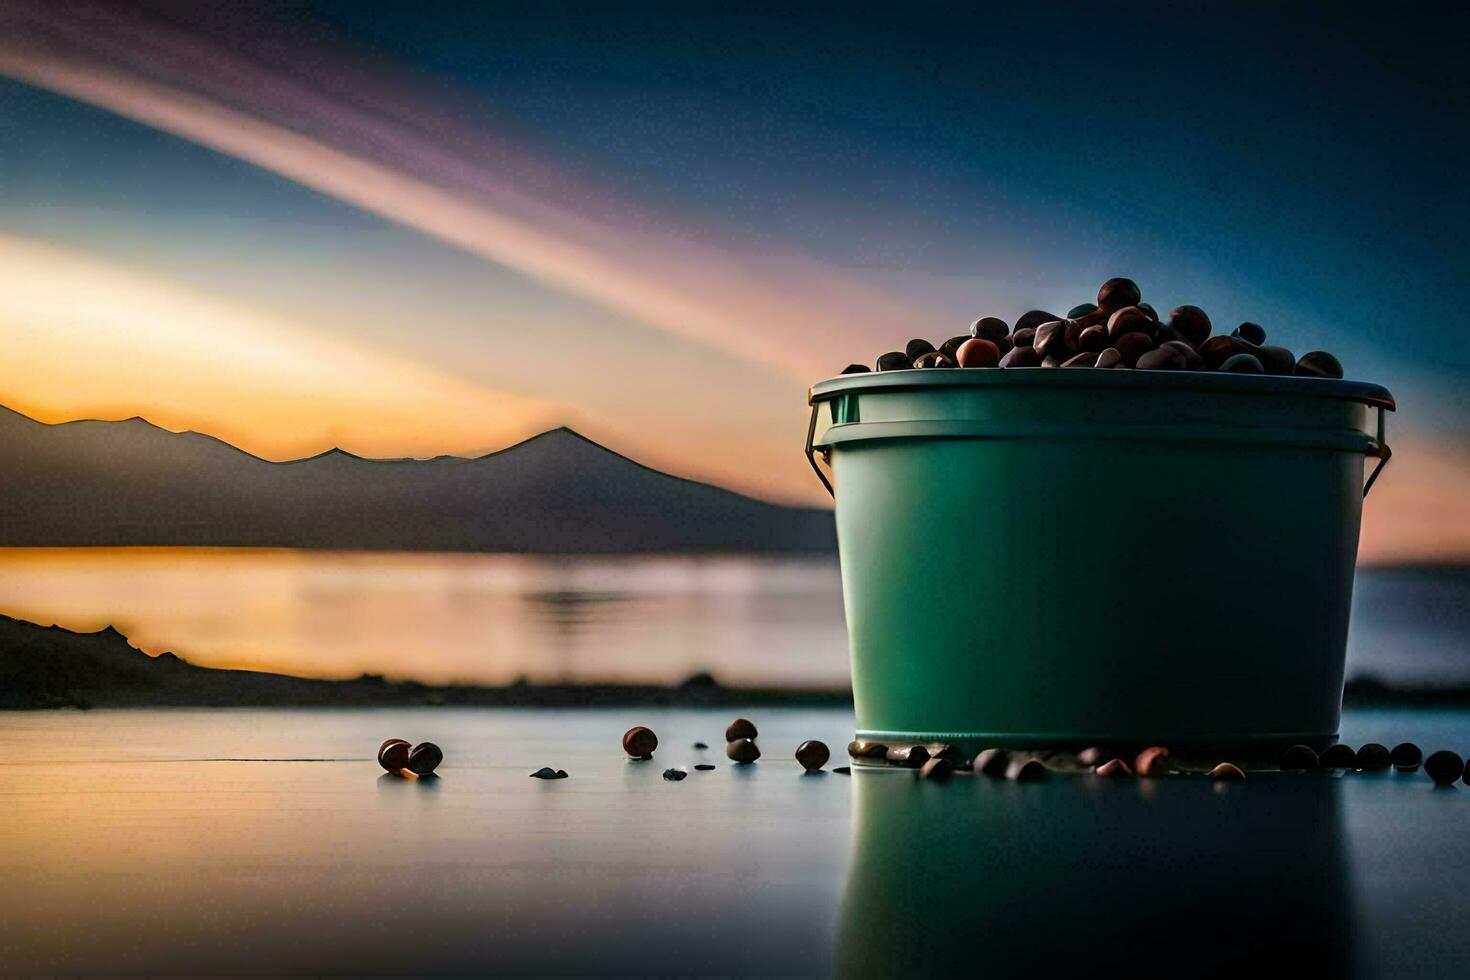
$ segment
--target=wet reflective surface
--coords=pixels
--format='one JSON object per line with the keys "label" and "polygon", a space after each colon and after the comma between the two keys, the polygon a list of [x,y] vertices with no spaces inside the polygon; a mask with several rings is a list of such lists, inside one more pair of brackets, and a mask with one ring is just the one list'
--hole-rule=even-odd
{"label": "wet reflective surface", "polygon": [[317,677],[354,677],[366,672],[433,683],[510,684],[521,678],[540,683],[623,682],[677,684],[704,670],[730,685],[846,688],[849,665],[837,559],[581,557],[189,548],[81,549],[0,549],[0,614],[86,632],[114,624],[136,646],[153,655],[167,650],[201,666],[243,668]]}
{"label": "wet reflective surface", "polygon": [[[1204,780],[1120,781],[1070,776],[1025,786],[964,777],[933,785],[891,772],[804,776],[790,754],[803,738],[820,737],[840,753],[853,724],[846,711],[752,711],[765,755],[754,767],[731,767],[719,747],[727,713],[691,711],[408,710],[44,712],[0,715],[0,800],[10,833],[0,856],[0,962],[6,972],[516,972],[841,973],[876,976],[986,972],[1042,975],[1122,968],[1132,975],[1239,974],[1288,954],[1305,958],[1314,975],[1461,975],[1470,949],[1468,787],[1436,790],[1424,775],[1258,776],[1223,788]],[[1343,722],[1347,738],[1470,748],[1470,713],[1355,712]],[[439,780],[407,781],[383,775],[372,758],[381,739],[435,740],[447,753]],[[636,722],[655,728],[661,744],[652,763],[625,762],[618,738]],[[546,783],[526,776],[541,765],[567,769],[571,778]],[[680,783],[661,779],[669,765],[692,769]]]}

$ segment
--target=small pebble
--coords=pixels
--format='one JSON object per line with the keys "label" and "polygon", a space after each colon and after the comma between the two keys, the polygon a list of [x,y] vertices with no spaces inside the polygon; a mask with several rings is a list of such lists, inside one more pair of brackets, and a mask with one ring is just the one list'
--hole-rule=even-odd
{"label": "small pebble", "polygon": [[1159,318],[1157,312],[1149,303],[1140,301],[1135,305],[1153,320],[1158,323]]}
{"label": "small pebble", "polygon": [[905,352],[911,361],[916,361],[923,355],[937,351],[932,343],[922,338],[913,338],[906,345]]}
{"label": "small pebble", "polygon": [[948,779],[952,773],[953,767],[949,760],[941,756],[936,756],[927,760],[918,771],[917,778],[926,780],[943,781]]}
{"label": "small pebble", "polygon": [[1043,780],[1046,776],[1046,768],[1041,762],[1035,759],[1014,759],[1007,766],[1005,776],[1007,780],[1019,782],[1030,782]]}
{"label": "small pebble", "polygon": [[725,736],[727,743],[742,739],[754,739],[759,736],[755,724],[744,718],[736,718],[726,729]]}
{"label": "small pebble", "polygon": [[867,373],[871,370],[865,364],[849,364],[840,374],[847,375],[861,373]]}
{"label": "small pebble", "polygon": [[662,778],[668,781],[680,781],[687,777],[689,772],[675,768],[668,768],[663,771]]}
{"label": "small pebble", "polygon": [[879,372],[895,370],[906,370],[912,368],[912,361],[905,353],[896,351],[886,353],[880,356],[875,364]]}
{"label": "small pebble", "polygon": [[955,361],[945,354],[938,351],[934,351],[920,355],[914,360],[913,367],[917,369],[928,369],[951,368],[956,367]]}
{"label": "small pebble", "polygon": [[1099,354],[1098,359],[1094,366],[1098,368],[1115,368],[1122,367],[1124,363],[1123,355],[1115,348],[1111,347],[1102,350]]}
{"label": "small pebble", "polygon": [[1209,774],[1214,780],[1229,781],[1237,781],[1246,779],[1245,771],[1230,762],[1223,762],[1212,769]]}
{"label": "small pebble", "polygon": [[1139,332],[1150,338],[1157,332],[1157,324],[1142,311],[1135,306],[1130,306],[1118,310],[1110,316],[1107,325],[1109,337],[1115,341],[1127,333]]}
{"label": "small pebble", "polygon": [[1095,366],[1099,358],[1099,353],[1095,351],[1083,351],[1062,362],[1061,367],[1073,368],[1082,367],[1090,368]]}
{"label": "small pebble", "polygon": [[939,351],[947,356],[952,360],[957,360],[957,351],[964,343],[971,339],[968,335],[953,337],[947,340],[940,346]]}
{"label": "small pebble", "polygon": [[1305,772],[1314,771],[1319,768],[1320,761],[1317,752],[1309,746],[1297,744],[1289,747],[1283,752],[1280,762],[1280,768],[1284,771],[1300,771]]}
{"label": "small pebble", "polygon": [[1186,362],[1184,356],[1172,347],[1167,346],[1145,352],[1138,359],[1135,366],[1139,369],[1150,370],[1173,370],[1180,371],[1185,370]]}
{"label": "small pebble", "polygon": [[1074,336],[1091,327],[1099,326],[1105,329],[1111,312],[1098,309],[1090,313],[1074,318],[1068,318],[1075,326]]}
{"label": "small pebble", "polygon": [[1212,324],[1207,314],[1197,306],[1185,305],[1172,310],[1167,324],[1181,339],[1196,347],[1203,343],[1211,334]]}
{"label": "small pebble", "polygon": [[957,747],[948,743],[930,743],[926,747],[931,758],[942,757],[949,761],[953,767],[961,767],[965,761],[963,755]]}
{"label": "small pebble", "polygon": [[441,763],[443,759],[442,749],[429,741],[414,746],[410,752],[407,765],[408,769],[418,775],[426,775],[432,773]]}
{"label": "small pebble", "polygon": [[1217,369],[1229,357],[1239,353],[1254,353],[1259,349],[1233,336],[1217,335],[1208,339],[1198,347],[1198,352],[1204,360],[1206,367],[1212,370]]}
{"label": "small pebble", "polygon": [[1303,355],[1296,365],[1295,374],[1336,379],[1342,379],[1344,371],[1341,364],[1336,357],[1326,351],[1314,351]]}
{"label": "small pebble", "polygon": [[999,366],[1001,356],[1000,350],[992,340],[978,338],[972,338],[965,341],[958,349],[956,359],[958,366],[962,368],[990,368]]}
{"label": "small pebble", "polygon": [[380,747],[377,758],[380,765],[384,770],[393,773],[397,773],[408,766],[410,743],[404,740],[395,738],[385,741]]}
{"label": "small pebble", "polygon": [[1060,320],[1053,320],[1039,326],[1036,331],[1032,346],[1037,353],[1043,356],[1060,356],[1068,350],[1066,343],[1068,322]]}
{"label": "small pebble", "polygon": [[1452,751],[1446,750],[1440,750],[1428,756],[1424,763],[1424,770],[1435,783],[1441,785],[1449,785],[1463,777],[1465,762],[1459,755]]}
{"label": "small pebble", "polygon": [[1363,771],[1378,771],[1388,768],[1391,763],[1391,753],[1387,747],[1378,743],[1366,743],[1357,750],[1356,757],[1356,767]]}
{"label": "small pebble", "polygon": [[1256,346],[1265,344],[1266,334],[1264,328],[1254,322],[1243,322],[1230,335]]}
{"label": "small pebble", "polygon": [[1264,374],[1264,368],[1261,362],[1255,355],[1248,353],[1238,353],[1227,358],[1217,370],[1227,373]]}
{"label": "small pebble", "polygon": [[1167,348],[1177,351],[1184,359],[1185,370],[1198,370],[1203,368],[1204,361],[1195,348],[1183,340],[1168,340],[1160,343],[1160,348]]}
{"label": "small pebble", "polygon": [[1088,303],[1084,303],[1073,307],[1067,312],[1067,318],[1073,320],[1089,315],[1097,311],[1098,307],[1094,304]]}
{"label": "small pebble", "polygon": [[998,365],[1002,368],[1020,368],[1041,366],[1041,357],[1031,346],[1016,346],[1001,359]]}
{"label": "small pebble", "polygon": [[853,758],[885,758],[888,750],[886,745],[882,743],[859,740],[853,740],[847,746],[849,756]]}
{"label": "small pebble", "polygon": [[923,745],[915,745],[911,746],[889,748],[886,757],[887,761],[908,768],[919,768],[930,759],[928,750]]}
{"label": "small pebble", "polygon": [[1012,347],[1033,347],[1036,330],[1035,326],[1022,329],[1018,329],[1013,332],[1008,339]]}
{"label": "small pebble", "polygon": [[1010,328],[1002,319],[987,316],[978,319],[972,323],[970,330],[970,338],[983,339],[996,343],[1007,338],[1010,333]]}
{"label": "small pebble", "polygon": [[567,778],[567,773],[563,770],[554,770],[549,767],[543,767],[530,774],[530,778],[547,779],[563,779]]}
{"label": "small pebble", "polygon": [[1166,775],[1168,768],[1169,750],[1161,746],[1153,746],[1143,750],[1135,757],[1134,768],[1137,774],[1144,777],[1156,777]]}
{"label": "small pebble", "polygon": [[1422,761],[1422,751],[1415,743],[1405,742],[1395,746],[1391,752],[1391,762],[1398,771],[1412,771],[1418,768]]}
{"label": "small pebble", "polygon": [[1116,339],[1113,345],[1122,356],[1124,365],[1131,368],[1136,366],[1141,356],[1151,350],[1153,345],[1149,337],[1139,332],[1131,332]]}
{"label": "small pebble", "polygon": [[833,773],[843,775],[851,775],[851,767],[845,765],[843,766],[835,767],[832,771]]}
{"label": "small pebble", "polygon": [[1319,758],[1319,764],[1321,768],[1336,769],[1356,769],[1356,753],[1351,747],[1344,744],[1339,743],[1331,746],[1322,752]]}
{"label": "small pebble", "polygon": [[738,764],[749,764],[754,762],[759,758],[761,753],[755,742],[749,738],[741,738],[727,742],[726,751],[727,757]]}
{"label": "small pebble", "polygon": [[1266,373],[1274,375],[1291,375],[1295,373],[1296,363],[1295,355],[1288,349],[1277,346],[1262,346],[1258,351],[1257,355]]}
{"label": "small pebble", "polygon": [[1044,323],[1060,320],[1055,314],[1040,310],[1029,310],[1016,321],[1014,330],[1018,332],[1028,329],[1034,329],[1039,327]]}
{"label": "small pebble", "polygon": [[972,763],[973,773],[994,777],[1004,776],[1009,763],[1009,754],[1005,749],[997,748],[988,748],[978,753]]}
{"label": "small pebble", "polygon": [[707,764],[695,764],[694,769],[698,771],[712,771],[716,769],[715,765],[705,763]]}
{"label": "small pebble", "polygon": [[1106,327],[1101,325],[1093,325],[1082,330],[1078,337],[1076,346],[1078,350],[1083,351],[1101,352],[1109,347],[1110,343]]}
{"label": "small pebble", "polygon": [[700,750],[708,749],[708,745],[701,741],[697,741],[692,744],[692,748]]}
{"label": "small pebble", "polygon": [[650,759],[659,744],[656,735],[649,727],[637,726],[628,730],[623,736],[622,743],[623,750],[628,756],[639,759]]}
{"label": "small pebble", "polygon": [[1100,309],[1111,311],[1126,307],[1135,306],[1141,301],[1141,290],[1130,278],[1114,277],[1103,283],[1097,294],[1097,304]]}
{"label": "small pebble", "polygon": [[1112,778],[1128,776],[1132,776],[1132,771],[1123,759],[1113,758],[1096,768],[1095,772],[1099,776]]}
{"label": "small pebble", "polygon": [[[1062,361],[1055,354],[1047,354],[1042,359],[1040,366],[1046,368],[1056,368],[1061,366]],[[1063,351],[1063,357],[1067,353]]]}
{"label": "small pebble", "polygon": [[816,740],[808,740],[801,743],[795,751],[795,758],[806,771],[818,771],[829,761],[830,753],[828,748],[823,742]]}

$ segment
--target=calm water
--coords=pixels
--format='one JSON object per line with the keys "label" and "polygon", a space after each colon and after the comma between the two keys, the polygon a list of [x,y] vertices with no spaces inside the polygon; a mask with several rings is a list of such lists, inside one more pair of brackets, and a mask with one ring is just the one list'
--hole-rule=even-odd
{"label": "calm water", "polygon": [[[800,739],[815,737],[840,747],[854,727],[847,710],[757,711],[765,757],[753,767],[730,767],[719,751],[692,750],[695,739],[717,746],[729,713],[705,711],[339,710],[0,712],[0,799],[8,843],[0,851],[0,973],[744,974],[1237,976],[1273,961],[1281,949],[1314,965],[1310,976],[1461,976],[1470,948],[1470,852],[1464,845],[1470,787],[1438,790],[1422,775],[1269,776],[1221,787],[1202,779],[1108,781],[1080,775],[1025,786],[975,778],[917,784],[908,773],[802,776],[789,754]],[[1470,713],[1349,711],[1343,737],[1470,747]],[[384,736],[435,740],[447,750],[440,780],[412,782],[384,776],[370,757]],[[652,725],[662,740],[653,763],[625,761],[617,737],[634,722]],[[669,783],[660,772],[713,757],[718,769]],[[543,764],[568,769],[569,780],[542,783],[526,775]]]}
{"label": "calm water", "polygon": [[49,625],[92,630],[112,623],[150,654],[170,650],[195,663],[335,677],[371,672],[432,682],[509,683],[521,677],[541,682],[619,680],[675,683],[706,669],[727,683],[841,687],[847,684],[847,655],[837,567],[829,561],[726,559],[539,558],[501,555],[345,553],[222,549],[0,549],[0,612]]}
{"label": "calm water", "polygon": [[[672,683],[706,669],[728,683],[843,687],[849,670],[836,560],[549,558],[491,555],[387,554],[215,549],[0,549],[0,612],[33,621],[89,631],[112,623],[150,654],[170,650],[196,663],[336,677],[369,672],[433,682],[587,681],[626,680]],[[1366,570],[1359,575],[1349,653],[1349,674],[1369,672],[1400,681],[1470,681],[1470,573]]]}

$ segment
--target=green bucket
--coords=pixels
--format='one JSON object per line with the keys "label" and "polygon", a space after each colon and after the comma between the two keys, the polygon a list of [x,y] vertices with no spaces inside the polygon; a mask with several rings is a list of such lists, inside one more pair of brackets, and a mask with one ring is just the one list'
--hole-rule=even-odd
{"label": "green bucket", "polygon": [[[807,457],[834,498],[859,738],[885,744],[950,743],[969,755],[980,748],[1162,744],[1181,749],[1275,752],[1292,743],[1324,746],[1337,736],[1362,500],[1391,453],[1384,440],[1384,414],[1395,402],[1382,386],[1336,380],[1185,372],[1039,368],[899,371],[834,377],[811,388]],[[1378,461],[1365,483],[1365,460]]]}

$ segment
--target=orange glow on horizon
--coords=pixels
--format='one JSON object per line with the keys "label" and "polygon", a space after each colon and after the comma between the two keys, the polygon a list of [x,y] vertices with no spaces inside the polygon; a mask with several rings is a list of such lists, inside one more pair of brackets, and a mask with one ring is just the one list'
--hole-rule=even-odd
{"label": "orange glow on horizon", "polygon": [[5,357],[0,359],[0,403],[44,422],[141,416],[167,429],[203,431],[265,458],[292,459],[336,446],[366,456],[431,455],[474,447],[497,448],[558,424],[568,413],[561,406],[477,386],[396,355],[325,334],[305,324],[277,319],[85,256],[0,234],[0,326],[6,339]]}
{"label": "orange glow on horizon", "polygon": [[1470,500],[1465,493],[1470,480],[1470,445],[1433,441],[1418,434],[1390,439],[1395,454],[1365,501],[1359,552],[1359,564],[1462,562],[1470,560]]}

